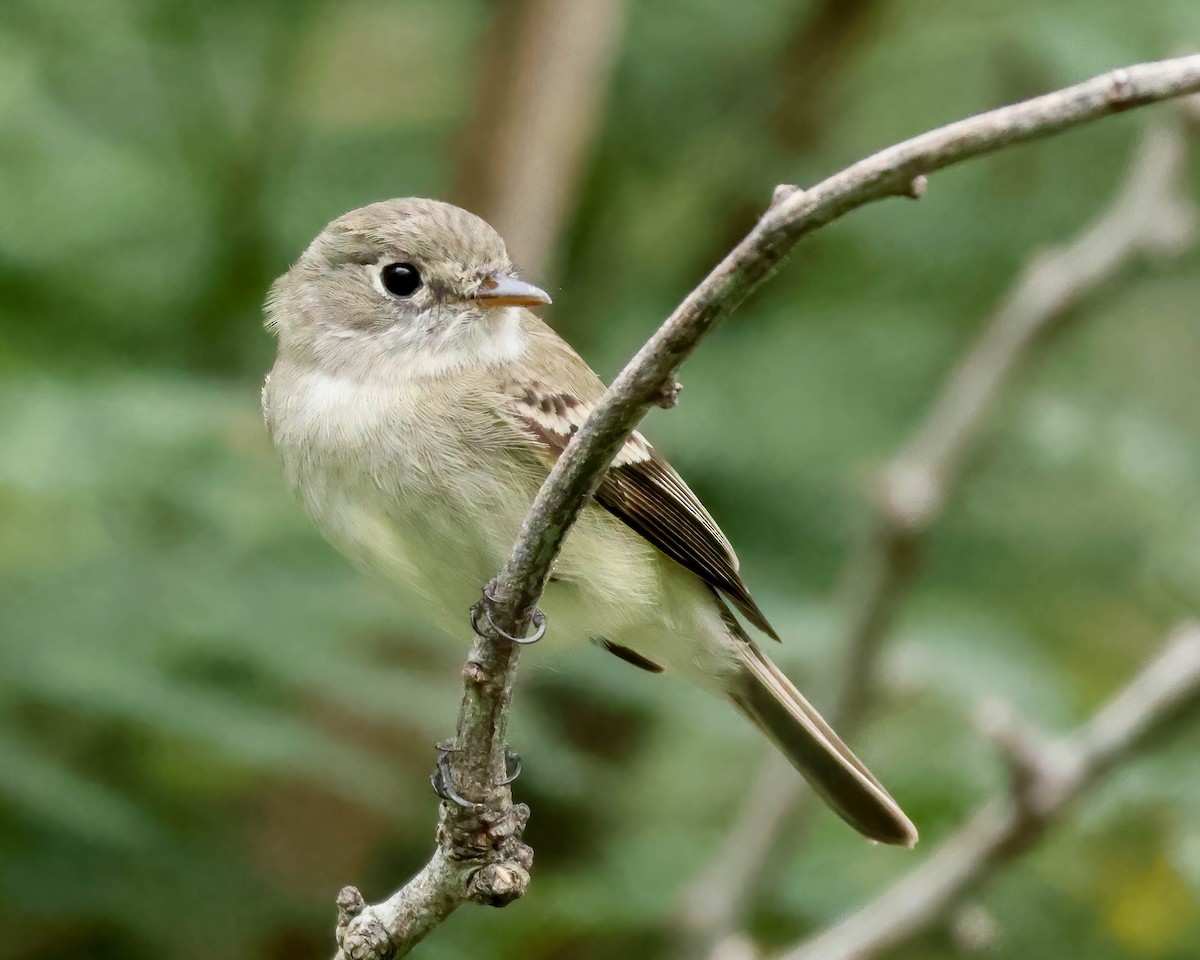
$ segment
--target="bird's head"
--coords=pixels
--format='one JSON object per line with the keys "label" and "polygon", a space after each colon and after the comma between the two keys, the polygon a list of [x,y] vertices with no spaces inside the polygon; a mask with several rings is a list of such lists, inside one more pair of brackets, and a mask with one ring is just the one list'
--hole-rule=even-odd
{"label": "bird's head", "polygon": [[415,371],[440,372],[444,367],[503,358],[520,330],[515,309],[551,303],[546,292],[516,277],[501,237],[487,222],[453,205],[417,197],[377,202],[338,217],[321,232],[290,270],[273,284],[267,303],[267,324],[279,337],[281,351],[328,366],[372,364],[390,359],[408,364]]}

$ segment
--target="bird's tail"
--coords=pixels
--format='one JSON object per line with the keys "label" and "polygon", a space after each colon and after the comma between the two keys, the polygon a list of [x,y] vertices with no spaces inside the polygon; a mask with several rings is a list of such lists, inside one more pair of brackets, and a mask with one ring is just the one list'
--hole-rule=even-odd
{"label": "bird's tail", "polygon": [[884,843],[913,847],[918,838],[917,830],[893,798],[780,670],[748,637],[737,644],[742,667],[726,693],[733,704],[773,741],[824,800],[848,823],[868,838]]}

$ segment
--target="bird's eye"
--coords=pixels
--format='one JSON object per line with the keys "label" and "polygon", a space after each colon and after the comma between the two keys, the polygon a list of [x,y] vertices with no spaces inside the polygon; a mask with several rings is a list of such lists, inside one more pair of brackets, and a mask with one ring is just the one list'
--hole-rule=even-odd
{"label": "bird's eye", "polygon": [[381,274],[381,278],[383,285],[388,292],[398,297],[409,297],[418,290],[422,284],[421,276],[414,265],[407,263],[390,263],[383,267]]}

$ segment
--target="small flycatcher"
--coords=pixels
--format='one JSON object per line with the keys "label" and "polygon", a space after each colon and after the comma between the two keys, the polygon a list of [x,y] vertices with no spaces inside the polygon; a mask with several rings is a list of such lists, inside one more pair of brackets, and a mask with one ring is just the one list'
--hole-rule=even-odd
{"label": "small flycatcher", "polygon": [[[604,391],[604,384],[582,359],[528,308],[550,304],[548,294],[516,277],[502,240],[486,222],[455,206],[424,199],[400,199],[372,204],[333,220],[272,288],[267,303],[267,325],[278,337],[278,356],[262,393],[267,428],[282,458],[284,475],[326,538],[356,564],[407,586],[424,604],[428,619],[458,631],[480,591],[506,560],[524,516],[553,463]],[[629,438],[563,546],[542,601],[554,641],[589,641],[645,671],[675,673],[730,702],[774,742],[838,814],[865,835],[883,843],[913,845],[918,833],[896,802],[742,628],[729,603],[758,631],[779,639],[740,578],[735,550],[693,492],[639,433]]]}

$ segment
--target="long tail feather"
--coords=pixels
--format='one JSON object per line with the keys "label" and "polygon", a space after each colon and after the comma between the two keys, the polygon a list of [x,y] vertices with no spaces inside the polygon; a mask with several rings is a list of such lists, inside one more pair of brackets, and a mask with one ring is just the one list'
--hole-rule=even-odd
{"label": "long tail feather", "polygon": [[747,638],[737,646],[744,668],[733,682],[728,692],[729,700],[776,744],[825,801],[848,823],[867,837],[883,843],[913,847],[918,838],[917,830],[893,798],[776,666]]}

